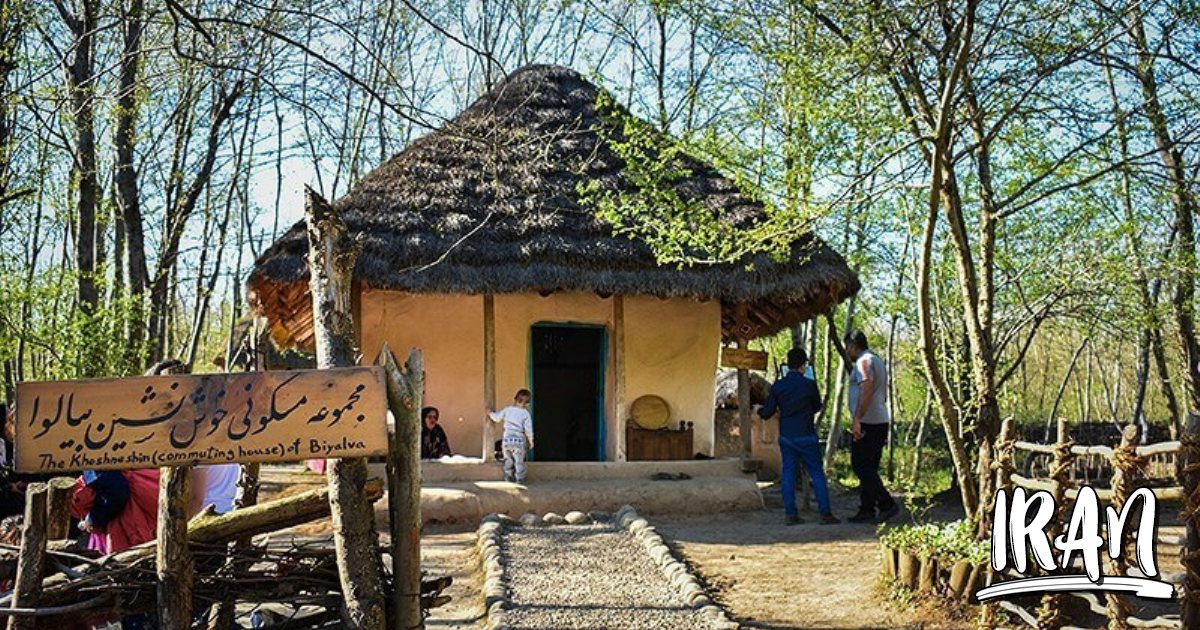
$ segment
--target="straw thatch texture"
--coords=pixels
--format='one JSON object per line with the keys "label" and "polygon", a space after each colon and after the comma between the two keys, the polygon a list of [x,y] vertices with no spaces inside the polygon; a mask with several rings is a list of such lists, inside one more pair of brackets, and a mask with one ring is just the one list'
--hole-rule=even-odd
{"label": "straw thatch texture", "polygon": [[[622,175],[623,161],[594,129],[603,122],[595,109],[599,90],[571,69],[532,65],[515,72],[444,127],[425,136],[362,179],[348,195],[334,202],[351,231],[361,231],[366,241],[354,277],[372,288],[422,292],[470,294],[572,290],[721,300],[726,307],[726,336],[739,326],[751,336],[769,333],[818,313],[858,291],[859,281],[840,256],[811,236],[798,237],[788,262],[778,263],[763,255],[739,264],[680,267],[658,265],[648,244],[613,234],[612,227],[596,218],[595,208],[579,203],[577,185],[592,179],[611,189],[633,189]],[[311,315],[306,313],[306,238],[302,222],[291,229],[259,257],[249,279],[251,298],[262,313],[288,330],[276,340],[304,343]],[[680,193],[701,201],[724,221],[743,226],[764,218],[764,208],[705,163],[689,163],[690,178],[678,184]],[[741,320],[732,305],[747,304]]]}

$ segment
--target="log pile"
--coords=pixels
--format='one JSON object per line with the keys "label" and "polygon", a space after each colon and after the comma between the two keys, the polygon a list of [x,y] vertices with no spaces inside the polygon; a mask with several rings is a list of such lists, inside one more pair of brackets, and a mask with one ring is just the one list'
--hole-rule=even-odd
{"label": "log pile", "polygon": [[[222,602],[236,602],[236,624],[250,628],[252,614],[260,627],[291,628],[340,627],[343,599],[332,537],[304,537],[284,532],[287,528],[329,516],[328,488],[324,487],[224,514],[202,513],[188,523],[187,536],[194,563],[193,609],[199,614]],[[65,550],[63,544],[52,544],[45,554],[46,573],[36,607],[26,607],[14,602],[12,593],[0,597],[0,614],[24,621],[45,620],[38,628],[58,620],[103,619],[156,611],[157,580],[155,567],[156,543],[152,542],[103,557]],[[423,613],[450,600],[440,593],[450,584],[449,577],[421,581],[421,609]],[[383,497],[383,484],[373,479],[366,486],[367,497],[373,502]],[[389,548],[381,545],[374,550],[382,566],[391,566]],[[385,588],[392,588],[391,574],[384,573]],[[253,537],[249,545],[232,544],[247,537]]]}

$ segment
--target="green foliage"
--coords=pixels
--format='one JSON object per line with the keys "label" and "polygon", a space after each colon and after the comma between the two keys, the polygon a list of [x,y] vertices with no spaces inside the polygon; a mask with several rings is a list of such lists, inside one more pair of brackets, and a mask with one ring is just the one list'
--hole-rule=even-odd
{"label": "green foliage", "polygon": [[[84,378],[96,376],[137,374],[144,370],[145,347],[130,347],[128,328],[144,319],[143,309],[126,295],[102,301],[95,312],[88,314],[74,306],[75,276],[68,269],[27,278],[14,274],[0,274],[0,295],[5,303],[21,305],[21,310],[5,312],[0,321],[0,361],[28,360],[34,364],[25,366],[27,378],[39,380]],[[100,273],[99,290],[102,294],[110,290]]]}
{"label": "green foliage", "polygon": [[907,525],[888,527],[881,526],[880,540],[883,545],[925,557],[935,557],[941,561],[951,563],[965,560],[973,564],[979,564],[988,561],[990,550],[988,542],[976,540],[973,527],[969,520],[963,519],[958,521]]}
{"label": "green foliage", "polygon": [[582,204],[594,208],[598,217],[611,225],[615,234],[638,239],[650,245],[659,263],[680,266],[736,262],[751,254],[765,253],[778,260],[789,256],[791,243],[812,227],[797,214],[773,211],[768,205],[766,221],[736,222],[724,214],[724,209],[710,207],[686,192],[682,184],[703,167],[688,153],[688,147],[627,112],[614,102],[608,93],[600,92],[596,106],[604,121],[594,129],[624,162],[620,175],[625,185],[614,190],[595,178],[580,184],[576,189]]}

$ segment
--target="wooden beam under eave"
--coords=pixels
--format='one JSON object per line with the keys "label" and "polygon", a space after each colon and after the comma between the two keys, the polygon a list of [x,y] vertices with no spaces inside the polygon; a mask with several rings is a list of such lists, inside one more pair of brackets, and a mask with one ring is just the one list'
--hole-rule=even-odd
{"label": "wooden beam under eave", "polygon": [[625,413],[625,324],[623,295],[617,293],[613,298],[613,342],[614,396],[614,417],[616,444],[614,457],[615,461],[622,462],[627,460],[627,437]]}
{"label": "wooden beam under eave", "polygon": [[[484,395],[486,408],[494,411],[496,403],[495,334],[495,315],[494,296],[489,293],[483,295],[483,311]],[[481,456],[484,462],[494,461],[494,451],[493,422],[485,416],[482,434],[482,448]]]}
{"label": "wooden beam under eave", "polygon": [[[742,460],[749,460],[752,455],[752,437],[750,387],[750,374],[748,369],[740,368],[737,371],[738,410],[739,430],[742,446]],[[747,320],[747,307],[745,303],[739,303],[735,308],[735,329],[737,348],[744,349],[749,349],[749,339],[741,335],[740,330],[742,326]]]}

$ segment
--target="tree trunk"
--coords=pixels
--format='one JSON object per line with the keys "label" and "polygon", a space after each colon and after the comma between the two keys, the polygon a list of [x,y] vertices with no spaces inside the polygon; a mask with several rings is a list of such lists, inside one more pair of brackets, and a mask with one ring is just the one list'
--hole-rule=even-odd
{"label": "tree trunk", "polygon": [[931,166],[934,176],[930,189],[930,200],[923,231],[921,252],[918,261],[918,273],[917,278],[918,298],[917,303],[921,334],[920,347],[927,378],[934,396],[947,440],[957,482],[961,494],[965,515],[974,520],[979,504],[976,484],[972,481],[971,461],[961,434],[961,419],[939,363],[935,337],[931,297],[932,252],[941,201],[942,169],[937,165],[943,160],[946,149],[944,140],[936,144]]}
{"label": "tree trunk", "polygon": [[[744,461],[752,458],[752,433],[750,373],[748,369],[739,368],[736,372],[738,403],[738,417],[739,435],[741,443],[741,456]],[[745,341],[739,340],[738,347],[744,350],[748,345]]]}
{"label": "tree trunk", "polygon": [[386,342],[377,361],[383,365],[387,374],[387,389],[389,405],[395,418],[395,430],[390,434],[388,463],[389,501],[393,583],[390,598],[392,614],[391,626],[396,630],[406,630],[423,626],[420,598],[421,580],[421,556],[420,541],[422,522],[420,505],[421,483],[420,457],[421,411],[424,386],[424,367],[420,350],[413,348],[402,371],[397,364]]}
{"label": "tree trunk", "polygon": [[1166,358],[1161,329],[1152,329],[1151,347],[1159,379],[1161,390],[1168,408],[1171,422],[1171,434],[1173,439],[1178,439],[1181,433],[1182,423],[1180,407],[1172,384],[1170,373]]}
{"label": "tree trunk", "polygon": [[[852,367],[844,352],[839,352],[839,362],[841,369],[836,372],[837,383],[836,392],[833,398],[832,420],[828,430],[824,460],[824,465],[827,469],[832,466],[837,447],[840,441],[843,414],[847,408],[842,402],[846,394],[848,375]],[[849,333],[850,329],[853,324],[856,307],[856,296],[852,296],[847,303],[845,322],[842,333]],[[829,334],[833,337],[839,333],[831,318],[827,318]],[[837,340],[839,350],[841,350],[840,340]]]}
{"label": "tree trunk", "polygon": [[145,250],[145,239],[137,175],[134,165],[137,137],[137,125],[140,107],[137,91],[141,56],[141,39],[144,26],[144,0],[131,0],[126,8],[122,1],[124,30],[113,138],[116,157],[113,169],[118,231],[118,253],[124,261],[125,269],[114,270],[118,277],[124,275],[134,308],[133,316],[128,325],[128,359],[135,365],[143,361],[141,346],[146,335],[143,296],[149,282]]}
{"label": "tree trunk", "polygon": [[[889,332],[886,363],[889,371],[888,392],[889,416],[892,422],[892,430],[888,435],[888,450],[887,473],[889,483],[895,481],[895,463],[894,458],[895,436],[899,413],[895,382],[895,348],[897,328],[900,315],[898,310],[892,313],[889,324]],[[897,280],[893,297],[898,304],[902,297],[905,268],[911,240],[908,229],[905,230],[905,238],[900,261],[897,267]]]}
{"label": "tree trunk", "polygon": [[1194,308],[1196,269],[1196,240],[1194,223],[1198,208],[1181,150],[1172,136],[1168,120],[1158,96],[1158,81],[1155,71],[1155,54],[1147,42],[1139,6],[1134,4],[1129,11],[1128,31],[1136,49],[1138,57],[1135,72],[1140,85],[1144,103],[1144,113],[1149,121],[1165,176],[1170,188],[1176,238],[1174,262],[1175,288],[1171,301],[1182,352],[1186,362],[1185,381],[1189,386],[1188,391],[1191,411],[1200,410],[1200,343],[1197,339]]}
{"label": "tree trunk", "polygon": [[1181,554],[1182,563],[1185,571],[1181,601],[1181,628],[1200,628],[1200,416],[1189,414],[1184,437],[1182,454],[1184,474],[1182,480],[1185,493],[1184,518],[1186,544]]}
{"label": "tree trunk", "polygon": [[96,215],[99,198],[94,120],[95,94],[95,82],[93,74],[93,45],[97,22],[98,2],[94,0],[83,0],[78,15],[63,15],[75,37],[74,51],[66,70],[71,96],[71,105],[75,131],[74,163],[73,168],[77,186],[75,252],[77,279],[77,295],[80,308],[86,314],[94,313],[99,302],[95,280],[96,250]]}
{"label": "tree trunk", "polygon": [[20,10],[22,3],[8,0],[0,0],[0,94],[5,96],[0,99],[0,216],[2,216],[5,205],[24,194],[32,194],[33,190],[29,189],[23,193],[10,191],[11,178],[13,174],[13,134],[11,114],[11,106],[16,104],[8,97],[14,93],[9,78],[18,67],[17,53],[26,25],[26,19]]}
{"label": "tree trunk", "polygon": [[1043,440],[1043,443],[1049,443],[1052,429],[1056,426],[1057,412],[1063,398],[1072,373],[1080,355],[1088,345],[1090,338],[1085,338],[1074,352],[1061,380],[1056,396],[1052,404],[1051,410],[1046,422]]}
{"label": "tree trunk", "polygon": [[[317,367],[322,368],[347,367],[356,365],[355,331],[351,304],[353,271],[362,244],[347,233],[346,226],[331,205],[310,188],[306,188],[305,215],[309,247],[308,258]],[[342,622],[348,628],[382,630],[385,622],[385,609],[373,511],[366,492],[368,473],[366,458],[332,459],[326,469],[339,575],[344,599]]]}
{"label": "tree trunk", "polygon": [[921,472],[922,468],[922,455],[928,421],[932,411],[931,401],[927,398],[925,403],[922,408],[914,445],[913,464],[912,478],[917,479]]}
{"label": "tree trunk", "polygon": [[152,357],[160,358],[168,345],[168,311],[171,304],[170,293],[181,242],[186,226],[211,178],[219,147],[222,128],[231,115],[233,106],[244,90],[244,83],[238,82],[228,92],[221,89],[214,105],[205,152],[196,175],[185,192],[168,207],[157,269],[149,291],[150,314],[149,321],[150,334],[153,338]]}

